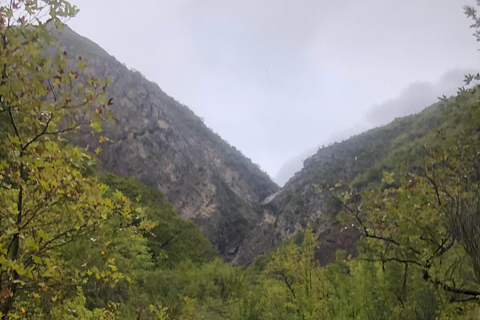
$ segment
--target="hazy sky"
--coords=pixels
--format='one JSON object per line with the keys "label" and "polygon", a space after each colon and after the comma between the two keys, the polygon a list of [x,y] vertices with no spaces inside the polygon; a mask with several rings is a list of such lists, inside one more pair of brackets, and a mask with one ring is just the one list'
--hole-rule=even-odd
{"label": "hazy sky", "polygon": [[207,125],[274,177],[284,163],[310,148],[389,121],[394,117],[417,111],[435,101],[438,92],[452,93],[462,82],[464,69],[477,68],[480,52],[462,8],[465,4],[475,4],[473,0],[203,0],[72,0],[82,11],[68,23],[76,31],[94,41],[130,68],[137,69],[177,100],[191,108]]}

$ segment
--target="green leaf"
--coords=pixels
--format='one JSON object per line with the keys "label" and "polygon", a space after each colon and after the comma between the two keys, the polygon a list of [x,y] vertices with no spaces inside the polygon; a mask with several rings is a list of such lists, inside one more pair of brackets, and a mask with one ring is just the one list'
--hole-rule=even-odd
{"label": "green leaf", "polygon": [[48,236],[43,229],[39,229],[37,232],[38,234],[41,238],[42,239],[45,241],[46,240],[48,240]]}
{"label": "green leaf", "polygon": [[34,262],[38,265],[42,265],[43,264],[41,258],[37,256],[33,255],[32,254],[32,258]]}
{"label": "green leaf", "polygon": [[392,184],[394,181],[394,174],[393,172],[391,173],[384,171],[383,172],[383,178],[382,180],[388,184]]}

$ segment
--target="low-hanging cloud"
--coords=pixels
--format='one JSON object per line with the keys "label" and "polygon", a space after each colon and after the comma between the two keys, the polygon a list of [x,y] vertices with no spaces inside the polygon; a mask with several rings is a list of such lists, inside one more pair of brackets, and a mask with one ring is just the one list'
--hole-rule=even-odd
{"label": "low-hanging cloud", "polygon": [[421,81],[414,82],[405,88],[398,97],[386,101],[380,104],[373,105],[368,111],[366,115],[366,121],[369,127],[373,127],[386,124],[398,117],[420,112],[426,107],[437,101],[439,97],[444,95],[448,97],[454,94],[461,85],[465,74],[475,72],[472,70],[464,70],[456,69],[445,72],[437,83],[433,83]]}
{"label": "low-hanging cloud", "polygon": [[[396,118],[420,112],[425,108],[438,101],[438,98],[444,95],[448,97],[456,93],[459,87],[463,85],[464,74],[475,73],[474,69],[459,69],[450,70],[443,74],[437,82],[433,83],[425,81],[417,81],[410,84],[395,98],[387,100],[379,104],[372,105],[368,110],[364,118],[354,126],[332,134],[326,141],[322,142],[325,145],[347,139],[352,136],[373,128],[390,123]],[[291,159],[284,164],[275,176],[274,180],[278,184],[282,186],[297,172],[302,169],[304,160],[315,152],[317,148],[307,150],[296,157]]]}

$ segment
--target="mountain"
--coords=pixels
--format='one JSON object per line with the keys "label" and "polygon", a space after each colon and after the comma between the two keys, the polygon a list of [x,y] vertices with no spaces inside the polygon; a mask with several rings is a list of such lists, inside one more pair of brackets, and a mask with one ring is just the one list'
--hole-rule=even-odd
{"label": "mountain", "polygon": [[100,144],[87,132],[77,134],[74,138],[79,145],[86,146],[91,150],[101,147],[102,151],[98,156],[102,163],[104,169],[120,176],[134,177],[143,183],[164,193],[182,218],[190,220],[196,223],[222,256],[229,262],[235,258],[238,248],[244,240],[249,231],[263,219],[264,213],[261,204],[264,199],[278,190],[278,186],[263,172],[239,151],[230,145],[205,126],[202,120],[188,108],[167,95],[155,84],[147,80],[138,72],[130,70],[94,43],[66,27],[57,34],[60,47],[73,57],[82,57],[89,65],[85,71],[90,77],[103,78],[110,77],[111,83],[107,89],[107,93],[113,100],[112,110],[115,115],[116,123],[103,125],[103,133],[113,142]]}
{"label": "mountain", "polygon": [[89,62],[86,72],[93,77],[111,77],[108,93],[113,99],[113,111],[117,120],[114,124],[105,124],[104,133],[114,142],[100,144],[86,132],[76,136],[76,142],[93,150],[100,146],[103,150],[99,155],[104,168],[120,176],[135,177],[143,183],[163,192],[181,217],[196,223],[226,261],[234,265],[247,265],[257,256],[270,251],[286,240],[301,234],[309,223],[319,235],[320,242],[316,255],[322,264],[329,263],[337,249],[342,249],[355,256],[358,231],[351,224],[343,225],[335,218],[340,209],[338,203],[319,188],[324,180],[332,185],[339,183],[360,187],[381,185],[382,171],[394,170],[400,165],[415,169],[421,166],[419,157],[414,152],[432,134],[432,130],[448,124],[454,126],[454,122],[441,111],[441,103],[437,103],[414,115],[395,119],[392,123],[319,149],[315,154],[304,161],[303,169],[295,174],[281,189],[263,172],[247,158],[204,125],[203,121],[188,108],[167,95],[155,84],[147,80],[138,72],[130,70],[91,41],[66,28],[58,36],[60,44],[66,51]]}
{"label": "mountain", "polygon": [[307,150],[298,155],[284,163],[277,173],[274,177],[274,181],[280,186],[284,186],[292,176],[303,168],[303,164],[304,160],[315,153],[318,148],[311,148]]}
{"label": "mountain", "polygon": [[455,119],[446,115],[442,110],[442,103],[436,103],[417,114],[396,119],[388,125],[373,129],[344,141],[321,148],[312,156],[305,160],[303,169],[295,174],[276,195],[263,204],[270,209],[265,214],[263,219],[250,233],[241,247],[235,261],[239,264],[247,263],[257,256],[270,251],[284,241],[302,233],[308,224],[312,225],[319,235],[319,246],[315,255],[323,265],[330,262],[336,250],[341,249],[352,255],[356,255],[356,244],[358,237],[358,229],[352,227],[351,222],[344,225],[338,222],[336,216],[341,207],[327,192],[321,192],[323,180],[334,186],[337,183],[348,184],[358,188],[369,186],[373,187],[381,185],[383,171],[395,171],[400,165],[414,171],[422,166],[420,156],[423,144],[435,133],[435,129],[449,127],[456,130]]}

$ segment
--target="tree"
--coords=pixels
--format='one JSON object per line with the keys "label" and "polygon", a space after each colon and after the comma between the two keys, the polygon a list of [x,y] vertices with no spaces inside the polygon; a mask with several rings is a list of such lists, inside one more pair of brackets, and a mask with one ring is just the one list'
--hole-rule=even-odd
{"label": "tree", "polygon": [[[374,190],[357,190],[353,187],[338,185],[331,189],[326,183],[323,189],[328,190],[360,228],[364,236],[364,254],[362,258],[374,262],[399,264],[405,266],[405,279],[409,278],[407,273],[415,270],[422,273],[424,279],[432,284],[443,293],[450,302],[478,301],[480,280],[480,153],[480,101],[478,93],[479,85],[471,85],[480,79],[479,74],[466,76],[465,82],[470,88],[461,88],[456,96],[449,99],[442,97],[442,108],[447,120],[427,141],[421,154],[416,155],[422,159],[423,167],[414,174],[404,169],[394,173],[384,172],[382,188]],[[474,7],[465,7],[465,14],[475,22],[471,26],[475,31],[474,36],[479,40],[480,20]]]}
{"label": "tree", "polygon": [[280,248],[276,251],[267,267],[267,272],[283,283],[286,293],[286,299],[284,309],[290,311],[289,318],[294,319],[317,319],[320,317],[323,319],[329,319],[326,303],[326,296],[325,292],[326,282],[323,278],[321,269],[314,257],[314,251],[317,245],[317,236],[313,234],[311,226],[307,226],[301,246],[299,247],[293,242],[290,243]]}
{"label": "tree", "polygon": [[360,243],[362,247],[360,260],[386,265],[394,264],[404,269],[402,285],[398,286],[395,293],[402,302],[408,301],[406,286],[413,273],[418,273],[438,291],[440,299],[445,299],[450,302],[478,301],[480,280],[480,220],[479,216],[480,196],[480,125],[479,120],[480,106],[478,96],[473,90],[461,90],[457,97],[444,101],[443,111],[448,113],[450,120],[429,139],[420,156],[423,161],[423,169],[416,174],[403,170],[393,173],[383,172],[383,186],[377,189],[367,189],[357,190],[353,187],[340,185],[330,188],[325,183],[324,187],[344,208],[348,217],[361,231],[364,237]]}
{"label": "tree", "polygon": [[[123,276],[115,270],[115,259],[109,259],[108,251],[99,251],[104,268],[92,267],[75,268],[65,260],[62,250],[66,245],[80,239],[88,239],[99,248],[108,244],[106,228],[114,215],[120,218],[120,227],[115,230],[129,230],[132,221],[141,221],[141,212],[134,210],[127,198],[118,191],[111,199],[105,196],[107,187],[98,183],[89,173],[94,163],[91,156],[84,150],[66,143],[66,134],[89,125],[94,133],[101,133],[100,122],[107,116],[111,116],[107,107],[113,102],[104,95],[108,81],[82,76],[82,71],[86,64],[80,56],[76,62],[76,67],[71,68],[68,53],[57,49],[52,33],[62,26],[62,21],[74,16],[79,11],[66,0],[16,0],[0,7],[0,118],[5,134],[1,137],[0,172],[0,319],[10,319],[30,317],[37,319],[52,312],[60,312],[56,305],[69,297],[73,297],[71,301],[83,301],[76,287],[92,278],[98,281],[118,280]],[[139,228],[149,228],[148,223],[140,222]],[[106,138],[100,137],[100,142],[104,142]]]}

